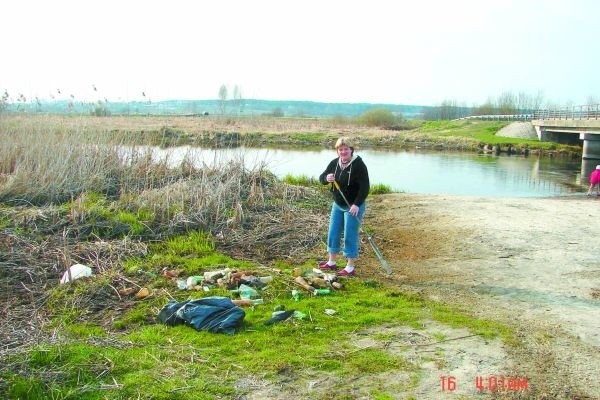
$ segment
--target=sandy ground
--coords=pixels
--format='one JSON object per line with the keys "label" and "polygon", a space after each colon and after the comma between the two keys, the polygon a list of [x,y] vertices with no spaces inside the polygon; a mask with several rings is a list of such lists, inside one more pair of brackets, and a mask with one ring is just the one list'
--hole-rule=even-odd
{"label": "sandy ground", "polygon": [[[440,343],[444,365],[431,366],[422,362],[423,378],[415,393],[417,399],[479,394],[474,384],[476,377],[503,376],[528,379],[528,392],[504,391],[502,397],[537,398],[600,399],[600,223],[595,222],[600,212],[600,198],[488,198],[394,194],[370,199],[365,225],[376,227],[376,243],[394,270],[393,276],[386,279],[406,290],[417,292],[434,299],[454,304],[474,315],[504,323],[516,329],[521,346],[506,345],[496,341],[486,343],[478,337]],[[441,393],[441,375],[455,376],[461,388],[451,393]],[[364,250],[365,273],[383,274],[368,248]],[[463,337],[466,332],[447,332],[446,337]],[[448,328],[437,326],[437,331]]]}

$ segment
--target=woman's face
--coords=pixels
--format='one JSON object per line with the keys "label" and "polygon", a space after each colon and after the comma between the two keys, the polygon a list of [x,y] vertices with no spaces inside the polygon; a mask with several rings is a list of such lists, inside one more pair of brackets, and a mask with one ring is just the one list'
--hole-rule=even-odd
{"label": "woman's face", "polygon": [[345,145],[340,145],[337,149],[338,156],[343,160],[341,161],[349,161],[351,157],[352,153],[352,151],[350,147]]}

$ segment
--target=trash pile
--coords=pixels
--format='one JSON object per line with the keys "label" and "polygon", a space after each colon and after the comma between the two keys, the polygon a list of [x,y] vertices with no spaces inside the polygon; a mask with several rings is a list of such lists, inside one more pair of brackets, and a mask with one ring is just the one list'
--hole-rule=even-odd
{"label": "trash pile", "polygon": [[220,288],[228,290],[233,294],[239,296],[240,300],[247,300],[244,302],[238,302],[238,305],[251,305],[262,304],[262,297],[259,291],[266,289],[268,283],[273,280],[273,276],[262,276],[252,271],[237,271],[226,268],[222,269],[204,272],[202,275],[196,275],[190,276],[184,279],[179,277],[179,271],[163,269],[162,275],[171,278],[176,282],[178,289],[192,291],[201,291],[208,292],[215,288]]}
{"label": "trash pile", "polygon": [[[162,275],[176,280],[177,286],[180,290],[197,291],[203,291],[207,292],[216,287],[230,290],[232,294],[237,294],[241,300],[251,300],[240,305],[251,305],[262,304],[262,298],[260,291],[264,290],[273,279],[272,275],[262,276],[253,271],[238,271],[226,268],[218,270],[204,272],[203,275],[196,275],[185,278],[179,278],[179,272],[171,270],[163,269]],[[295,283],[313,295],[322,295],[329,294],[334,290],[344,289],[336,274],[325,272],[315,268],[310,271],[303,271],[299,268],[294,268],[293,273]],[[296,290],[292,295],[296,297]]]}
{"label": "trash pile", "polygon": [[295,283],[314,295],[322,295],[331,293],[332,290],[338,290],[343,289],[343,285],[340,283],[336,274],[325,272],[315,268],[310,271],[304,272],[298,268],[293,269],[294,281]]}
{"label": "trash pile", "polygon": [[[335,290],[339,290],[343,289],[343,285],[338,280],[337,275],[330,273],[324,272],[316,268],[311,271],[304,272],[299,268],[293,269],[294,283],[306,290],[310,295],[319,296],[331,294]],[[300,319],[304,319],[307,315],[297,310],[287,310],[282,306],[278,306],[272,314],[272,318],[264,323],[268,325],[288,320],[292,318]],[[300,291],[294,289],[291,294],[295,301],[301,301],[301,296]],[[337,311],[330,309],[326,309],[325,312],[328,315],[334,315]]]}
{"label": "trash pile", "polygon": [[[168,325],[185,324],[199,330],[232,334],[241,326],[246,314],[242,307],[251,307],[264,304],[263,292],[273,280],[273,276],[246,270],[239,271],[228,268],[207,271],[201,274],[182,278],[180,270],[163,268],[161,275],[174,283],[179,290],[209,292],[216,288],[228,290],[231,296],[212,296],[182,301],[171,300],[159,311],[158,320]],[[336,274],[317,269],[305,270],[293,268],[290,285],[298,289],[291,289],[291,297],[298,303],[304,296],[324,296],[344,288]],[[276,305],[270,319],[263,323],[269,325],[293,319],[304,319],[307,315],[300,310],[287,309],[282,305]],[[65,271],[60,281],[62,285],[84,277],[93,277],[92,269],[82,264],[75,264]],[[136,287],[128,287],[118,290],[119,297],[134,295],[139,301],[153,294],[147,287]],[[155,273],[138,269],[137,273],[153,280],[159,276]],[[326,309],[325,313],[329,315],[335,314],[335,310]],[[281,270],[272,270],[280,275]]]}
{"label": "trash pile", "polygon": [[[159,321],[169,325],[186,324],[197,330],[207,330],[213,332],[220,332],[231,334],[242,324],[246,312],[240,307],[249,307],[264,304],[262,293],[273,280],[273,276],[260,274],[253,271],[239,271],[225,268],[205,272],[200,275],[195,275],[183,278],[178,271],[174,270],[163,269],[162,275],[169,278],[175,282],[179,290],[209,292],[215,288],[226,289],[231,293],[231,297],[214,296],[180,302],[172,300],[161,309],[158,316]],[[305,291],[294,289],[290,292],[294,301],[300,301],[303,293],[313,296],[329,295],[334,291],[344,289],[336,274],[325,272],[315,268],[306,272],[299,268],[292,270],[293,283]],[[275,323],[286,321],[292,318],[303,319],[307,316],[302,312],[294,309],[286,310],[284,306],[278,305],[271,317],[264,325],[271,325]],[[333,315],[335,311],[327,308],[326,314]]]}

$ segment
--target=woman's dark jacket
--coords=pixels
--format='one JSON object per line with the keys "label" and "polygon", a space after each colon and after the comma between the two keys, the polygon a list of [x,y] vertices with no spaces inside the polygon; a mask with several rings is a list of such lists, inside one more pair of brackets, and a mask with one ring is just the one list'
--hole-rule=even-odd
{"label": "woman's dark jacket", "polygon": [[[366,166],[360,156],[354,156],[348,166],[343,171],[339,164],[339,158],[333,159],[328,165],[325,171],[320,175],[319,179],[322,184],[328,184],[326,177],[329,173],[335,173],[335,178],[349,203],[360,207],[365,200],[369,192],[370,186],[368,171]],[[343,198],[333,184],[331,184],[331,190],[334,196],[334,201],[339,205],[343,207],[348,207]]]}

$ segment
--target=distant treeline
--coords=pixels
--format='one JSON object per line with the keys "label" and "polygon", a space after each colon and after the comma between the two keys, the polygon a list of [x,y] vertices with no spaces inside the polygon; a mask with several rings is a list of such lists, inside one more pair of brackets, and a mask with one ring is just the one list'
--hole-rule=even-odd
{"label": "distant treeline", "polygon": [[523,92],[515,93],[507,91],[494,98],[490,97],[485,103],[469,107],[454,100],[447,100],[443,101],[437,106],[423,108],[422,118],[426,120],[448,120],[472,116],[499,115],[532,114],[540,110],[563,110],[575,107],[580,107],[597,106],[600,102],[596,97],[590,96],[587,100],[587,104],[583,105],[563,104],[555,104],[545,101],[542,94],[530,95]]}
{"label": "distant treeline", "polygon": [[107,115],[233,115],[258,116],[265,115],[284,117],[330,117],[334,116],[353,117],[361,115],[372,109],[386,109],[397,115],[407,119],[420,119],[429,107],[425,106],[386,104],[358,103],[330,103],[306,101],[277,101],[250,99],[242,100],[228,100],[224,103],[219,100],[182,100],[148,101],[114,102],[109,101],[85,102],[70,100],[62,100],[23,102],[13,102],[5,105],[5,112],[21,112],[63,114],[67,113],[94,115],[102,116]]}
{"label": "distant treeline", "polygon": [[[553,109],[558,106],[543,104],[542,95],[531,96],[524,93],[514,94],[507,92],[480,105],[468,106],[453,100],[446,100],[435,106],[407,105],[376,103],[331,103],[308,101],[283,101],[248,99],[227,99],[199,100],[182,100],[113,102],[106,99],[93,102],[79,101],[74,97],[64,100],[54,100],[26,99],[22,94],[14,101],[5,91],[0,100],[0,112],[16,112],[62,114],[81,114],[101,116],[116,115],[210,115],[243,116],[302,117],[310,118],[333,117],[351,118],[361,116],[372,110],[387,110],[398,119],[450,120],[475,115],[493,115],[528,114],[543,108]],[[596,100],[590,98],[590,102]]]}

